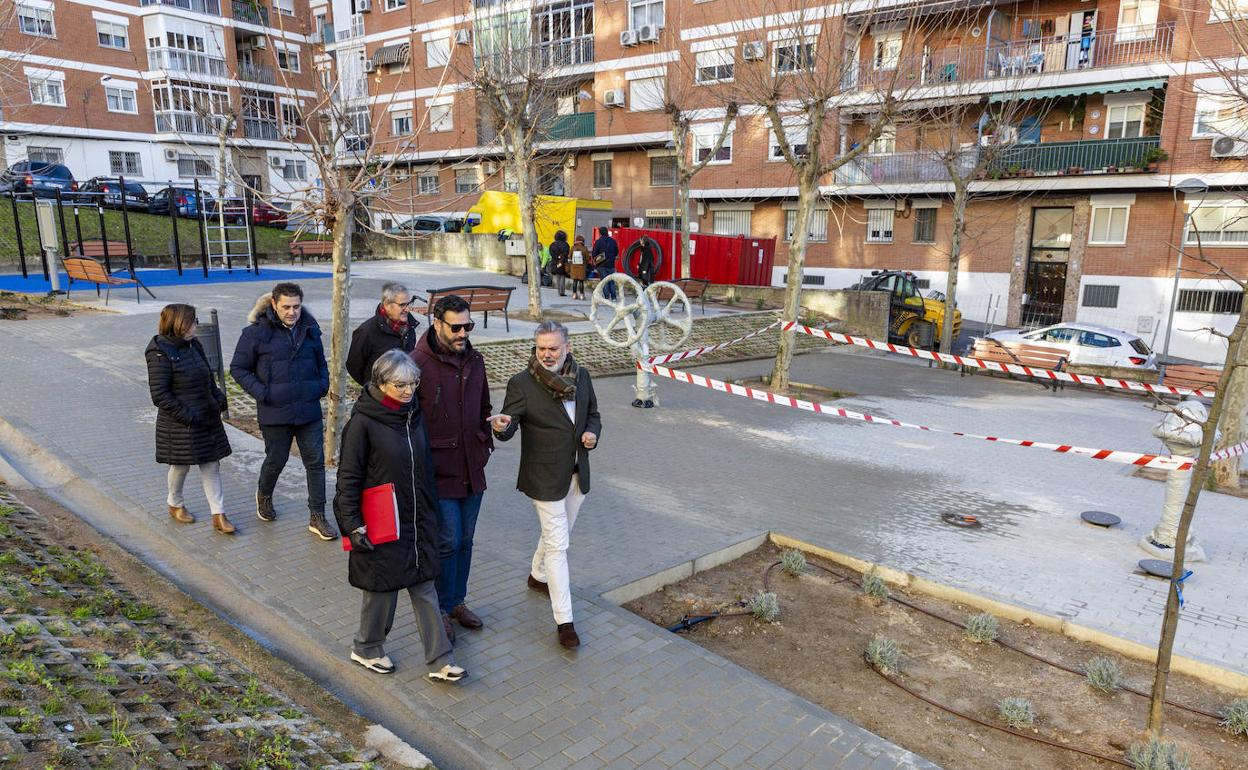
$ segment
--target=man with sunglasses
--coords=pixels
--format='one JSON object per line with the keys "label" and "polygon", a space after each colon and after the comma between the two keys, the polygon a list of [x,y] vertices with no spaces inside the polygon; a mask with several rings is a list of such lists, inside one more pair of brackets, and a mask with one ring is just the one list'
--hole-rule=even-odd
{"label": "man with sunglasses", "polygon": [[409,312],[409,305],[413,302],[411,292],[402,284],[390,282],[383,285],[381,300],[374,314],[353,331],[345,368],[351,377],[363,388],[368,381],[374,362],[384,353],[392,349],[399,349],[410,354],[416,345],[418,320]]}
{"label": "man with sunglasses", "polygon": [[471,320],[469,304],[459,295],[446,295],[434,305],[432,329],[420,336],[411,355],[422,371],[418,393],[433,456],[443,542],[441,571],[436,584],[448,638],[454,639],[452,619],[465,629],[480,629],[483,621],[465,605],[476,523],[486,485],[485,468],[494,446],[487,422],[491,408],[484,358],[470,344],[469,336],[475,325]]}

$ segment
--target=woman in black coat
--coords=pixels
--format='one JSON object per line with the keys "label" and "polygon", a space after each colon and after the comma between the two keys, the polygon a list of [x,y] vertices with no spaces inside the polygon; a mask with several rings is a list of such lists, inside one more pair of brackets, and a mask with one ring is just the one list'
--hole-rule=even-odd
{"label": "woman in black coat", "polygon": [[219,461],[232,453],[221,418],[227,404],[226,396],[217,385],[201,345],[194,337],[197,321],[195,307],[184,304],[169,304],[161,312],[158,331],[145,350],[150,394],[154,405],[158,408],[155,443],[157,463],[169,464],[167,504],[170,516],[179,523],[193,523],[195,518],[184,505],[183,488],[191,464],[199,467],[204,491],[209,504],[215,530],[224,534],[235,534],[235,529],[225,514]]}
{"label": "woman in black coat", "polygon": [[[409,592],[431,680],[455,682],[467,674],[452,661],[452,645],[443,625],[435,583],[440,566],[438,509],[431,451],[415,395],[421,372],[411,357],[399,350],[388,351],[377,359],[370,374],[370,382],[357,401],[342,436],[334,506],[337,523],[350,542],[348,576],[350,584],[364,592],[360,623],[350,658],[373,672],[389,674],[395,666],[384,650],[384,642],[392,627],[400,589]],[[381,535],[368,532],[361,503],[365,490],[393,484],[392,504],[397,511],[397,540],[374,542]]]}
{"label": "woman in black coat", "polygon": [[567,233],[559,229],[555,234],[554,239],[550,245],[549,252],[551,257],[550,264],[550,272],[556,279],[556,286],[558,290],[559,296],[565,296],[565,288],[570,266],[571,254],[571,249],[567,240]]}

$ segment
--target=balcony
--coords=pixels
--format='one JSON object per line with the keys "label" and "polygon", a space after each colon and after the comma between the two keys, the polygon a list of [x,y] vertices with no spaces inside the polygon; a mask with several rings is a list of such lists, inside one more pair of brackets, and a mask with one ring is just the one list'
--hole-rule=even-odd
{"label": "balcony", "polygon": [[220,7],[219,0],[141,0],[140,6],[149,6],[164,5],[192,11],[202,13],[220,16]]}
{"label": "balcony", "polygon": [[595,112],[585,112],[558,116],[553,119],[542,137],[542,141],[558,141],[576,139],[590,138],[595,136]]}
{"label": "balcony", "polygon": [[1143,171],[1160,147],[1160,136],[1124,139],[1094,140],[1013,145],[1004,149],[989,165],[988,172],[989,176],[1015,172],[1030,172],[1040,175],[1066,173],[1084,173],[1115,168],[1119,170]]}
{"label": "balcony", "polygon": [[269,26],[269,12],[267,7],[258,3],[247,0],[232,0],[232,14],[234,19],[261,26]]}
{"label": "balcony", "polygon": [[182,134],[216,135],[216,126],[221,122],[213,117],[185,111],[157,111],[155,115],[156,129],[158,133],[171,132]]}
{"label": "balcony", "polygon": [[248,118],[244,118],[243,123],[245,137],[254,139],[271,140],[277,140],[280,134],[278,125],[276,121]]}
{"label": "balcony", "polygon": [[181,49],[162,47],[148,49],[148,60],[149,68],[155,70],[163,70],[170,73],[183,73],[226,77],[226,63],[224,59]]}
{"label": "balcony", "polygon": [[1087,39],[1072,35],[1017,40],[991,44],[984,48],[963,47],[937,50],[898,59],[891,68],[878,67],[868,59],[865,63],[867,72],[857,68],[846,76],[843,86],[846,90],[863,91],[893,90],[900,93],[916,87],[999,79],[1027,80],[1042,74],[1128,66],[1168,60],[1174,38],[1175,22],[1158,23],[1154,29],[1132,28],[1102,31]]}
{"label": "balcony", "polygon": [[335,41],[335,31],[333,25],[326,22],[321,29],[321,43],[325,45],[333,44]]}
{"label": "balcony", "polygon": [[[951,177],[941,155],[933,151],[919,151],[884,154],[864,154],[837,169],[834,176],[837,185],[887,184],[923,182],[949,182]],[[960,176],[969,173],[974,167],[978,157],[978,149],[962,152],[957,160]]]}
{"label": "balcony", "polygon": [[544,68],[592,63],[594,59],[594,38],[592,34],[569,39],[538,43],[534,48],[534,65]]}
{"label": "balcony", "polygon": [[241,81],[252,82],[272,85],[276,83],[275,71],[270,67],[242,62],[241,61],[238,65],[237,79]]}

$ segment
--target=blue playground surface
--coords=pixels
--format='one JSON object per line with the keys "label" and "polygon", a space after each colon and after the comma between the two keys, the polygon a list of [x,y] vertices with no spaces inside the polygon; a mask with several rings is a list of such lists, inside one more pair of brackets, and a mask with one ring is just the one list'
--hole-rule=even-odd
{"label": "blue playground surface", "polygon": [[[312,280],[333,277],[330,272],[299,271],[262,267],[257,274],[239,268],[228,273],[224,268],[211,268],[206,278],[201,268],[184,268],[183,274],[179,276],[175,269],[136,269],[139,280],[149,288],[168,286],[189,286],[224,283],[265,282]],[[0,274],[0,290],[21,293],[45,294],[52,289],[40,270],[30,270],[30,278],[23,278],[20,273]],[[94,295],[94,285],[88,282],[77,281],[73,292],[85,291]],[[60,272],[60,289],[65,290],[69,285],[66,273]],[[113,270],[113,275],[123,278],[130,277],[127,269]],[[113,287],[123,292],[133,286]]]}

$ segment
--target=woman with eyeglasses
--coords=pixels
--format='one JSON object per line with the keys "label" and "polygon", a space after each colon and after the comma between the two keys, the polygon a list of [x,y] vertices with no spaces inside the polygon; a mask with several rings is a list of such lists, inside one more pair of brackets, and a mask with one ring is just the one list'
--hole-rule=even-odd
{"label": "woman with eyeglasses", "polygon": [[236,530],[226,516],[220,472],[220,461],[232,453],[221,417],[227,406],[226,396],[217,385],[201,344],[194,336],[197,325],[196,308],[186,304],[169,304],[161,310],[157,335],[152,338],[145,351],[151,400],[157,408],[155,439],[156,462],[168,465],[168,513],[175,522],[189,524],[196,520],[184,504],[183,489],[191,465],[198,466],[214,529],[223,534],[234,534]]}
{"label": "woman with eyeglasses", "polygon": [[357,401],[342,436],[334,508],[339,527],[349,542],[348,580],[363,592],[360,622],[349,659],[380,675],[392,673],[396,667],[383,648],[393,623],[400,590],[406,590],[412,604],[430,680],[457,682],[467,673],[454,663],[451,643],[443,627],[435,581],[440,569],[438,545],[440,538],[432,459],[419,404],[415,398],[421,371],[410,356],[397,349],[382,354],[373,365],[369,383]]}

